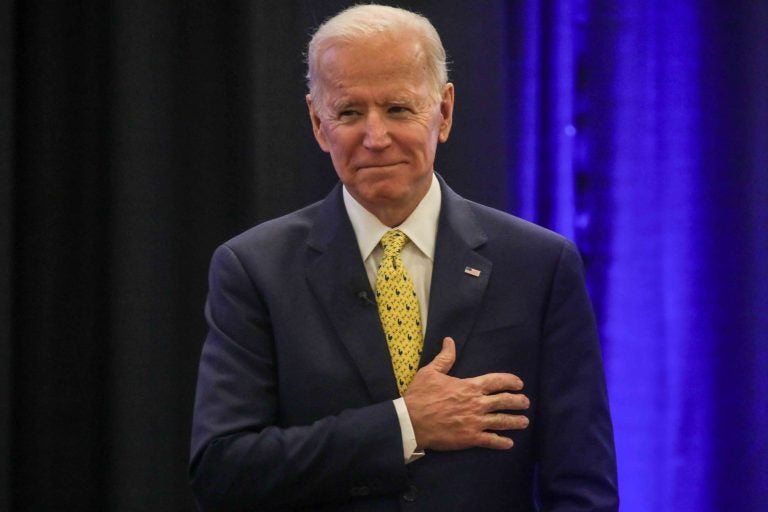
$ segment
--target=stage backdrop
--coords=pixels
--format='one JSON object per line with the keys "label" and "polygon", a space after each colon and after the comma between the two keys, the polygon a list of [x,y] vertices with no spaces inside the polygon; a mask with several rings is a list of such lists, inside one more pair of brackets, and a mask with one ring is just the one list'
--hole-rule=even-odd
{"label": "stage backdrop", "polygon": [[[4,2],[0,8],[0,430],[0,511],[78,510],[141,511],[193,510],[185,476],[196,362],[206,329],[202,318],[208,259],[216,245],[251,225],[325,196],[336,179],[328,159],[315,145],[305,113],[302,52],[313,27],[350,2],[282,1],[183,2],[148,0],[74,2]],[[611,0],[449,1],[399,1],[431,17],[445,41],[457,90],[456,123],[450,142],[439,150],[437,169],[463,195],[544,224],[574,239],[582,249],[602,334],[618,452],[623,512],[684,512],[759,511],[768,503],[768,334],[768,2]]]}

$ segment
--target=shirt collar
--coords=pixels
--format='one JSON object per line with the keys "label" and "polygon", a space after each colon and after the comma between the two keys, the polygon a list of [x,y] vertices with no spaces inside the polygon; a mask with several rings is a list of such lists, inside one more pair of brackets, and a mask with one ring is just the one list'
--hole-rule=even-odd
{"label": "shirt collar", "polygon": [[[441,192],[438,180],[433,173],[429,190],[409,217],[396,228],[404,232],[419,250],[433,262],[438,219],[441,205]],[[352,224],[362,258],[365,261],[377,246],[382,236],[391,229],[382,223],[351,196],[347,189],[343,186],[343,197],[345,208]]]}

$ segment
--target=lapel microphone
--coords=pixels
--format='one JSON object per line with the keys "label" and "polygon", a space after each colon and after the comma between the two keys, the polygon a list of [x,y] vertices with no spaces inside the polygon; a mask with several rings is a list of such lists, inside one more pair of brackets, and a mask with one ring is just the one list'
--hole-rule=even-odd
{"label": "lapel microphone", "polygon": [[366,279],[361,278],[359,279],[352,278],[349,283],[349,291],[353,293],[360,303],[361,305],[368,306],[375,306],[376,302],[369,292],[369,285]]}
{"label": "lapel microphone", "polygon": [[361,304],[366,305],[375,305],[375,302],[371,300],[367,291],[365,290],[361,290],[357,292],[356,291],[356,295]]}

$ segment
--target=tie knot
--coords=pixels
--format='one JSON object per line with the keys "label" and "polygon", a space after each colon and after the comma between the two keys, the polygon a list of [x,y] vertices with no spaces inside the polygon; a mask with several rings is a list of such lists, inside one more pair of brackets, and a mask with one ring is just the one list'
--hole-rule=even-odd
{"label": "tie knot", "polygon": [[380,242],[384,250],[386,256],[393,256],[399,253],[408,240],[408,238],[401,230],[391,230],[383,235]]}

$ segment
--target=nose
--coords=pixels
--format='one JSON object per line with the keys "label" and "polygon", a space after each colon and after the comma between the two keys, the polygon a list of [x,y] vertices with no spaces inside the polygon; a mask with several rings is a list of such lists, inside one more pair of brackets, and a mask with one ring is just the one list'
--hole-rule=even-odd
{"label": "nose", "polygon": [[390,145],[391,141],[388,127],[385,119],[377,112],[371,112],[366,116],[365,127],[365,131],[363,143],[365,148],[376,151],[384,149]]}

